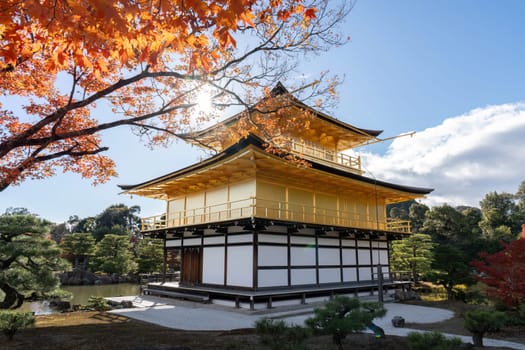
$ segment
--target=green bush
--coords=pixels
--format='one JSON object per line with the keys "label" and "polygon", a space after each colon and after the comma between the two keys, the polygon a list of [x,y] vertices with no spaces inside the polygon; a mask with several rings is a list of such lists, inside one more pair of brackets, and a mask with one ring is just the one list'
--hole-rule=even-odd
{"label": "green bush", "polygon": [[417,332],[413,332],[408,334],[408,339],[409,345],[411,350],[453,350],[461,348],[462,343],[459,338],[447,338],[442,334],[438,332],[421,333]]}
{"label": "green bush", "polygon": [[259,337],[261,344],[268,346],[271,350],[278,350],[282,349],[289,350],[299,350],[306,349],[306,342],[310,335],[309,330],[303,327],[297,326],[288,326],[283,320],[261,319],[255,322],[255,326],[256,332]]}
{"label": "green bush", "polygon": [[12,340],[16,332],[20,329],[26,328],[34,324],[35,320],[34,315],[30,312],[19,312],[7,310],[2,310],[0,313],[0,328],[9,340]]}
{"label": "green bush", "polygon": [[525,304],[521,304],[518,309],[518,315],[519,319],[523,325],[524,323],[525,325]]}
{"label": "green bush", "polygon": [[508,310],[506,311],[507,317],[507,325],[514,326],[525,326],[525,304],[521,304],[517,309],[518,310]]}
{"label": "green bush", "polygon": [[361,303],[359,299],[342,296],[337,296],[324,305],[326,307],[313,310],[316,315],[306,320],[306,323],[315,333],[332,335],[333,343],[342,349],[342,342],[348,334],[355,333],[364,330],[371,324],[373,319],[377,317],[383,317],[387,312],[380,303]]}
{"label": "green bush", "polygon": [[92,296],[88,299],[87,308],[96,310],[97,311],[107,311],[111,309],[111,308],[108,304],[105,298],[100,296]]}
{"label": "green bush", "polygon": [[483,337],[486,332],[497,332],[504,326],[507,321],[506,315],[504,312],[487,309],[478,309],[466,313],[464,319],[464,327],[472,333],[473,342],[475,346],[483,346]]}

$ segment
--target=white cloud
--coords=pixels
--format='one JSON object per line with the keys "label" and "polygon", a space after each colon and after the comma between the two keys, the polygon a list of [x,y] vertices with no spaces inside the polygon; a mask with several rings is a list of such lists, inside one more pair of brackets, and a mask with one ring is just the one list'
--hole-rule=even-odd
{"label": "white cloud", "polygon": [[384,155],[365,152],[361,154],[369,177],[372,173],[376,178],[403,184],[436,188],[426,200],[427,204],[436,205],[446,203],[453,205],[472,205],[477,206],[486,193],[493,191],[514,193],[525,178],[525,103],[513,103],[475,109],[463,115],[446,119],[440,125],[418,132],[414,136],[395,139]]}

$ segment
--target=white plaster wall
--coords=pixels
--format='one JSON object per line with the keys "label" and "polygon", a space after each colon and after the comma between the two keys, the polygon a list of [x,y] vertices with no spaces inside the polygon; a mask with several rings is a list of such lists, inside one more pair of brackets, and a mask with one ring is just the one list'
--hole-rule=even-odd
{"label": "white plaster wall", "polygon": [[364,249],[358,249],[358,257],[359,265],[367,265],[371,264],[370,257],[370,250]]}
{"label": "white plaster wall", "polygon": [[319,265],[340,265],[340,256],[339,249],[321,248],[319,248]]}
{"label": "white plaster wall", "polygon": [[291,274],[291,284],[294,285],[311,284],[315,284],[316,282],[316,270],[314,269],[292,269]]}
{"label": "white plaster wall", "polygon": [[224,244],[225,240],[224,236],[216,236],[212,237],[204,237],[204,244]]}
{"label": "white plaster wall", "polygon": [[343,281],[346,282],[353,282],[357,281],[357,268],[343,268]]}
{"label": "white plaster wall", "polygon": [[203,272],[202,277],[203,283],[224,285],[224,247],[204,247],[203,250]]}
{"label": "white plaster wall", "polygon": [[318,238],[318,244],[321,245],[339,246],[339,239],[325,238]]}
{"label": "white plaster wall", "polygon": [[343,239],[342,242],[342,246],[347,247],[354,247],[355,245],[355,240],[351,239]]}
{"label": "white plaster wall", "polygon": [[288,262],[287,261],[287,247],[269,246],[264,246],[260,245],[258,248],[258,266],[287,266]]}
{"label": "white plaster wall", "polygon": [[282,235],[263,234],[259,234],[258,236],[258,240],[259,242],[276,243],[287,244],[287,237]]}
{"label": "white plaster wall", "polygon": [[[372,260],[374,265],[377,265],[378,263],[383,264],[388,264],[388,252],[385,250],[373,250],[372,253]],[[379,258],[379,263],[378,260],[378,256]]]}
{"label": "white plaster wall", "polygon": [[283,269],[278,270],[258,270],[258,287],[264,287],[283,286],[287,286],[288,282],[288,275],[287,270]]}
{"label": "white plaster wall", "polygon": [[193,246],[200,246],[201,244],[201,238],[199,237],[197,238],[185,238],[183,242],[184,247]]}
{"label": "white plaster wall", "polygon": [[311,247],[291,247],[291,266],[306,265],[315,265],[315,248]]}
{"label": "white plaster wall", "polygon": [[343,248],[343,265],[355,265],[356,263],[356,254],[355,249]]}
{"label": "white plaster wall", "polygon": [[253,235],[251,234],[244,234],[242,235],[234,235],[228,236],[228,243],[243,243],[247,242],[248,243],[252,243],[253,241]]}
{"label": "white plaster wall", "polygon": [[371,269],[368,267],[364,268],[359,268],[359,277],[360,281],[365,281],[372,280],[372,278]]}
{"label": "white plaster wall", "polygon": [[167,240],[166,243],[166,247],[180,247],[181,245],[181,240],[179,239],[175,240]]}
{"label": "white plaster wall", "polygon": [[388,247],[388,245],[386,241],[375,241],[377,242],[372,242],[372,245],[373,247],[386,248]]}
{"label": "white plaster wall", "polygon": [[319,282],[322,283],[330,283],[341,282],[340,269],[338,268],[320,268],[319,271]]}
{"label": "white plaster wall", "polygon": [[227,264],[227,284],[232,286],[253,287],[253,253],[252,246],[235,246],[233,247],[228,247]]}
{"label": "white plaster wall", "polygon": [[358,247],[368,247],[368,248],[370,247],[370,243],[369,241],[359,240],[357,242]]}
{"label": "white plaster wall", "polygon": [[300,244],[311,245],[315,245],[315,237],[294,236],[293,236],[292,234],[291,239],[291,243],[294,244]]}

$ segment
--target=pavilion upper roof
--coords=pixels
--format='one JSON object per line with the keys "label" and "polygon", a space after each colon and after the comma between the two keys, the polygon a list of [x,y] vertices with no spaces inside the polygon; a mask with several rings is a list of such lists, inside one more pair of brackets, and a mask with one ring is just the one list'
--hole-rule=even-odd
{"label": "pavilion upper roof", "polygon": [[[262,100],[247,110],[237,114],[201,131],[179,134],[178,136],[188,142],[220,152],[238,142],[240,138],[250,133],[258,136],[267,142],[270,135],[274,132],[285,137],[293,137],[300,140],[313,142],[322,146],[339,151],[350,149],[374,141],[383,130],[370,130],[356,127],[332,117],[305,104],[293,96],[282,84],[278,83],[272,90],[270,97]],[[277,105],[281,112],[267,112],[268,108],[275,111]]]}

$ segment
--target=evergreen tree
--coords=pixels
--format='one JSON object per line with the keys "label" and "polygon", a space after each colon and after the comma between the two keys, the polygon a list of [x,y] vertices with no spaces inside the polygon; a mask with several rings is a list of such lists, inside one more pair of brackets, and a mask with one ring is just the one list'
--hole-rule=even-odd
{"label": "evergreen tree", "polygon": [[505,192],[501,193],[493,192],[489,192],[480,203],[482,215],[480,226],[484,236],[489,239],[511,241],[520,230],[519,214],[514,195]]}
{"label": "evergreen tree", "polygon": [[0,220],[0,289],[4,294],[4,299],[0,303],[0,309],[17,308],[23,304],[25,298],[30,295],[37,296],[44,296],[57,290],[60,283],[55,273],[67,269],[67,262],[59,257],[61,252],[54,242],[48,238],[50,223],[30,215],[1,215]]}
{"label": "evergreen tree", "polygon": [[133,256],[131,252],[131,244],[128,236],[124,236],[108,234],[98,243],[93,261],[94,270],[112,274],[124,275],[136,270],[136,264],[133,260]]}
{"label": "evergreen tree", "polygon": [[71,233],[73,234],[66,235],[62,242],[61,246],[65,254],[70,257],[73,261],[73,267],[85,271],[89,263],[90,257],[94,255],[95,251],[95,238],[91,234],[87,233]]}
{"label": "evergreen tree", "polygon": [[138,273],[150,273],[159,272],[162,270],[163,258],[163,244],[162,240],[156,239],[147,238],[140,240],[137,246],[137,253]]}
{"label": "evergreen tree", "polygon": [[409,209],[409,219],[411,224],[411,228],[412,232],[419,233],[424,224],[425,218],[426,218],[426,214],[429,210],[428,206],[417,202],[413,202]]}
{"label": "evergreen tree", "polygon": [[427,276],[429,280],[443,286],[447,293],[447,300],[453,300],[453,288],[459,284],[467,284],[472,282],[471,274],[472,270],[469,265],[469,260],[468,258],[461,249],[451,244],[441,243],[434,248],[433,255],[433,261],[431,265],[432,271]]}
{"label": "evergreen tree", "polygon": [[431,237],[425,234],[413,234],[403,239],[392,242],[392,250],[391,261],[392,269],[398,271],[410,271],[413,282],[418,282],[420,276],[429,272],[432,261],[432,253],[433,245]]}

